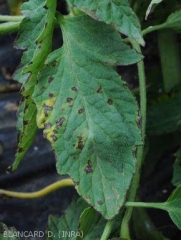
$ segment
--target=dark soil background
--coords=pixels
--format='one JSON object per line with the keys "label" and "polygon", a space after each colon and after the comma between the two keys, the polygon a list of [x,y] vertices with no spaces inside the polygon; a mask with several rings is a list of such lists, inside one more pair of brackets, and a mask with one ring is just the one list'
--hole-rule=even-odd
{"label": "dark soil background", "polygon": [[[60,179],[65,176],[60,176],[56,173],[55,164],[55,159],[49,143],[42,137],[42,131],[39,131],[31,148],[28,152],[17,172],[9,175],[6,171],[8,166],[12,164],[17,149],[16,113],[20,99],[20,85],[12,80],[12,75],[19,63],[23,52],[13,49],[13,43],[17,34],[9,34],[4,36],[0,36],[0,188],[17,191],[32,192],[40,189]],[[75,192],[72,188],[64,188],[53,193],[43,198],[31,200],[21,200],[4,197],[0,197],[0,221],[9,226],[15,226],[18,231],[31,231],[40,230],[45,231],[48,217],[51,214],[60,216],[69,204]],[[174,159],[173,154],[176,150],[176,146],[172,146],[160,154],[158,161],[154,161],[154,155],[149,154],[147,158],[150,164],[144,164],[144,177],[139,191],[142,201],[150,201],[154,202],[165,201],[174,188],[171,183]],[[169,240],[181,240],[181,233],[174,225],[166,212],[159,210],[148,211],[158,230],[162,231]],[[128,80],[128,85],[132,88],[136,86],[138,82],[135,73],[136,67],[117,70],[122,73],[124,79],[132,79],[132,81]],[[159,60],[153,43],[149,49],[152,54],[145,58],[147,70],[151,69],[152,63]],[[5,0],[0,0],[0,14],[8,14],[9,10]],[[54,48],[59,47],[62,43],[60,32],[55,31],[55,35]],[[65,5],[60,5],[59,10],[66,12]],[[148,39],[151,43],[155,40],[153,39]],[[146,51],[144,55],[148,55]]]}

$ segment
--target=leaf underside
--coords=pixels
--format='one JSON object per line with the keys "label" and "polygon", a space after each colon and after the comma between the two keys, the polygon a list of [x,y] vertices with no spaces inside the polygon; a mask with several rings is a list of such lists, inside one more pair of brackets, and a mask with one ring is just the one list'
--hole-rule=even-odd
{"label": "leaf underside", "polygon": [[33,96],[38,110],[37,123],[40,128],[44,128],[44,135],[51,142],[57,158],[57,169],[60,174],[69,174],[75,182],[78,193],[91,205],[108,219],[113,218],[118,212],[123,203],[133,175],[135,170],[135,152],[136,146],[141,144],[140,131],[136,122],[138,119],[138,110],[136,102],[133,96],[127,88],[125,84],[115,70],[115,65],[126,65],[134,63],[141,60],[142,56],[137,53],[124,44],[118,32],[110,26],[86,16],[81,16],[77,17],[61,19],[60,23],[62,30],[64,43],[62,48],[57,50],[50,54],[46,62],[46,66],[41,74]]}
{"label": "leaf underside", "polygon": [[144,46],[144,41],[141,34],[140,25],[139,21],[136,15],[130,7],[129,2],[126,0],[85,0],[87,1],[81,0],[68,0],[71,5],[76,7],[97,20],[102,21],[108,24],[111,24],[123,34],[129,37],[134,39],[139,43]]}
{"label": "leaf underside", "polygon": [[12,171],[15,171],[18,167],[20,163],[33,141],[37,130],[36,119],[37,112],[35,103],[32,99],[32,95],[37,81],[37,77],[39,72],[44,65],[44,61],[47,56],[51,50],[53,29],[54,27],[54,19],[56,7],[56,0],[32,0],[23,4],[21,9],[25,17],[22,22],[20,28],[20,35],[16,43],[17,48],[26,50],[23,55],[21,65],[14,75],[14,79],[18,81],[23,84],[22,92],[21,93],[22,97],[22,101],[20,105],[19,112],[18,126],[19,136],[18,150],[17,151],[15,161],[12,166]]}

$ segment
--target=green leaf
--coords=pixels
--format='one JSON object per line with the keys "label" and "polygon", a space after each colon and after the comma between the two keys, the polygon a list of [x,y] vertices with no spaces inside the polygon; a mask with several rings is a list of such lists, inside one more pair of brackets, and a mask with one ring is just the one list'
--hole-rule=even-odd
{"label": "green leaf", "polygon": [[165,25],[167,28],[171,28],[176,31],[180,32],[181,30],[181,10],[179,10],[175,12],[170,15],[167,20],[165,24]]}
{"label": "green leaf", "polygon": [[164,0],[152,0],[148,7],[147,11],[146,12],[145,20],[147,20],[148,17],[153,10],[156,6],[157,5],[163,1]]}
{"label": "green leaf", "polygon": [[123,43],[119,33],[110,26],[86,16],[78,16],[80,17],[66,18],[61,20],[61,25],[63,33],[64,44],[62,48],[57,50],[51,54],[47,60],[47,65],[41,73],[40,78],[35,90],[34,97],[38,111],[37,121],[40,128],[45,128],[44,134],[51,143],[57,157],[57,169],[60,174],[69,174],[75,182],[78,193],[90,204],[107,218],[112,218],[116,215],[123,204],[133,175],[135,171],[135,163],[136,165],[135,152],[136,146],[142,144],[139,129],[136,122],[138,119],[138,108],[135,99],[115,70],[115,66],[119,64],[126,65],[139,61],[142,57]]}
{"label": "green leaf", "polygon": [[[79,224],[79,232],[83,232],[84,240],[91,240],[100,239],[100,237],[104,229],[106,222],[101,215],[96,212],[93,208],[89,207],[87,208],[85,208],[80,217]],[[79,235],[76,240],[80,240],[82,239]]]}
{"label": "green leaf", "polygon": [[161,96],[156,100],[149,105],[148,104],[147,124],[147,132],[151,135],[159,135],[172,132],[180,128],[181,122],[181,113],[180,109],[181,101],[181,94],[179,91],[178,93],[174,93],[167,95],[165,94]]}
{"label": "green leaf", "polygon": [[142,45],[144,45],[144,41],[141,34],[140,25],[139,21],[137,17],[131,8],[130,9],[129,2],[126,0],[98,0],[100,1],[94,0],[68,0],[68,1],[71,5],[76,7],[87,14],[96,19],[100,21],[102,21],[108,24],[111,24],[123,34],[129,37],[134,39]]}
{"label": "green leaf", "polygon": [[44,62],[48,54],[50,53],[52,44],[52,37],[54,26],[54,20],[56,8],[56,0],[32,0],[27,2],[22,5],[22,11],[25,16],[21,24],[20,29],[20,35],[16,43],[18,48],[27,50],[23,53],[22,62],[21,66],[16,72],[14,78],[16,80],[23,84],[23,88],[22,92],[23,100],[20,106],[19,113],[19,122],[18,126],[19,134],[19,142],[15,160],[11,168],[12,171],[15,171],[18,167],[22,159],[31,145],[34,139],[36,132],[37,127],[36,124],[36,117],[37,111],[34,102],[31,98],[37,81],[38,74],[44,65]]}
{"label": "green leaf", "polygon": [[0,224],[0,240],[19,240],[18,235],[18,234],[17,230],[13,227],[8,228],[5,224],[1,223]]}
{"label": "green leaf", "polygon": [[85,207],[85,203],[84,205],[81,200],[76,201],[74,200],[68,208],[63,216],[60,217],[60,218],[52,216],[49,216],[48,224],[47,237],[48,235],[47,240],[57,240],[61,238],[65,239],[66,240],[75,240],[79,233],[80,233],[82,237],[82,233],[78,231],[79,222],[79,218],[81,214],[81,213]]}
{"label": "green leaf", "polygon": [[172,184],[175,186],[177,186],[181,185],[181,147],[176,153],[175,155],[176,159],[174,165],[173,175],[172,180]]}
{"label": "green leaf", "polygon": [[164,205],[163,209],[167,211],[168,211],[169,215],[176,226],[181,230],[181,186],[180,186],[176,188],[168,199],[164,204]]}

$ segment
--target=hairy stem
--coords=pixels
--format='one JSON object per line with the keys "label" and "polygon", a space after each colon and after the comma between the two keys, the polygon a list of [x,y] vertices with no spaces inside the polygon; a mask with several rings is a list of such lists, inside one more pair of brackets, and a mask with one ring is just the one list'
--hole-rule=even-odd
{"label": "hairy stem", "polygon": [[3,15],[0,14],[0,21],[3,22],[21,22],[23,20],[24,16],[17,16]]}
{"label": "hairy stem", "polygon": [[[139,81],[140,93],[140,109],[142,120],[142,128],[141,126],[143,142],[145,137],[146,119],[146,80],[145,73],[144,64],[143,60],[137,64],[138,70]],[[139,185],[140,177],[140,171],[142,164],[144,156],[144,145],[138,147],[137,156],[137,162],[136,171],[134,177],[133,177],[128,198],[128,201],[132,202],[135,200],[137,191]],[[129,228],[129,222],[131,218],[133,209],[134,208],[130,207],[126,211],[122,221],[120,235],[123,239],[124,238],[128,240],[131,240]],[[134,48],[139,52],[141,53],[141,49],[139,44],[137,42],[133,41],[132,42],[133,48]]]}
{"label": "hairy stem", "polygon": [[48,194],[57,190],[64,187],[74,186],[74,182],[70,179],[62,179],[64,180],[60,180],[38,191],[30,193],[18,192],[11,191],[0,189],[0,194],[7,195],[5,196],[11,197],[23,199],[32,199],[42,197],[48,195]]}
{"label": "hairy stem", "polygon": [[109,220],[111,221],[108,221],[105,227],[102,235],[100,240],[107,240],[108,239],[110,234],[112,230],[113,224],[113,220]]}
{"label": "hairy stem", "polygon": [[8,22],[0,24],[0,34],[6,34],[14,32],[16,32],[20,29],[19,28],[21,22]]}

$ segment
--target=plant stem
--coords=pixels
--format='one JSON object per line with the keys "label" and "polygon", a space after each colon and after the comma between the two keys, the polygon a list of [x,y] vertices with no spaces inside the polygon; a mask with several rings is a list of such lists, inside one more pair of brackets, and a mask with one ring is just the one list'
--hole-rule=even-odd
{"label": "plant stem", "polygon": [[169,29],[163,29],[165,30],[158,31],[158,45],[160,56],[162,71],[163,80],[165,92],[169,92],[174,88],[178,86],[181,82],[181,62],[179,49],[177,41],[177,35],[173,30]]}
{"label": "plant stem", "polygon": [[[144,142],[145,137],[146,119],[146,80],[145,73],[144,64],[143,60],[137,64],[138,70],[139,81],[140,93],[140,109],[142,120],[142,128],[141,126],[142,134],[142,138]],[[136,171],[133,177],[128,198],[128,201],[133,202],[135,199],[140,180],[140,171],[142,164],[144,156],[144,145],[138,147],[137,156],[137,162]],[[130,207],[126,211],[122,221],[120,235],[123,239],[124,238],[128,240],[131,240],[129,228],[129,221],[130,221],[133,209],[134,208]],[[141,53],[141,49],[140,45],[136,42],[135,41],[131,41],[133,48],[139,52]]]}
{"label": "plant stem", "polygon": [[153,26],[151,26],[143,30],[142,33],[143,36],[149,33],[163,29],[166,29],[167,28],[167,24],[165,23],[162,24]]}
{"label": "plant stem", "polygon": [[108,221],[105,227],[102,235],[100,240],[107,240],[108,239],[110,234],[112,230],[113,224],[113,222],[115,221],[112,220]]}
{"label": "plant stem", "polygon": [[30,193],[18,192],[11,191],[0,189],[0,194],[2,194],[11,197],[23,199],[32,199],[42,197],[48,195],[48,194],[57,190],[61,188],[70,186],[74,186],[74,182],[70,179],[62,179],[64,180],[60,180],[38,191]]}
{"label": "plant stem", "polygon": [[8,22],[0,24],[0,34],[6,34],[18,31],[19,29],[20,23],[22,22]]}
{"label": "plant stem", "polygon": [[0,14],[0,21],[3,22],[19,22],[23,20],[24,16],[17,16],[3,15]]}
{"label": "plant stem", "polygon": [[149,208],[164,209],[164,203],[152,203],[138,202],[127,202],[126,201],[125,206],[129,208],[132,207],[130,208],[134,207]]}

